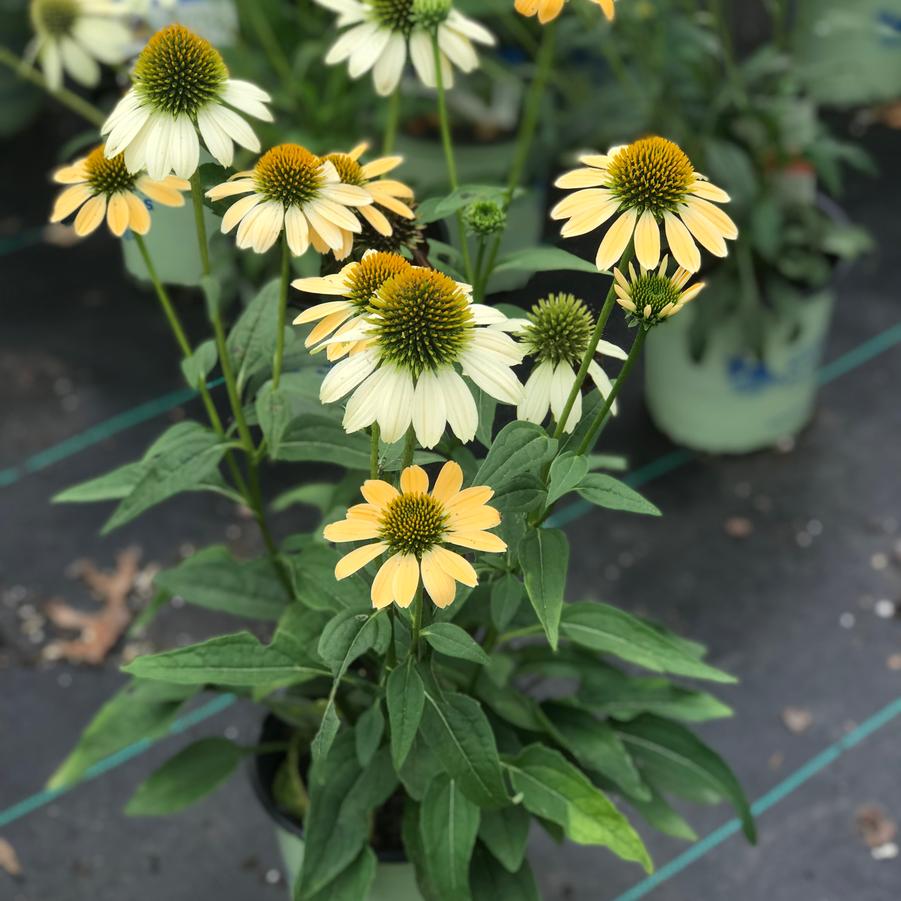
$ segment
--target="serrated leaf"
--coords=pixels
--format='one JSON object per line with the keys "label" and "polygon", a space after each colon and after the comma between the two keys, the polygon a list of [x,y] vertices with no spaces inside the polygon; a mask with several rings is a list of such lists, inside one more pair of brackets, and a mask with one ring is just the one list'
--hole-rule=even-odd
{"label": "serrated leaf", "polygon": [[490,658],[476,641],[463,629],[451,623],[441,622],[434,622],[421,632],[422,636],[437,652],[453,657],[482,665],[486,665],[490,662]]}
{"label": "serrated leaf", "polygon": [[547,504],[552,504],[571,491],[576,489],[588,473],[588,460],[583,456],[567,452],[556,457],[551,466],[549,472]]}
{"label": "serrated leaf", "polygon": [[624,482],[605,473],[591,473],[582,480],[577,489],[580,496],[591,504],[609,509],[648,515],[661,516],[661,510]]}
{"label": "serrated leaf", "polygon": [[394,669],[388,677],[386,688],[386,696],[390,729],[391,752],[395,768],[400,771],[412,747],[421,721],[425,700],[424,685],[410,657],[406,663]]}
{"label": "serrated leaf", "polygon": [[557,649],[569,559],[569,544],[565,534],[561,530],[538,528],[529,531],[520,543],[519,557],[524,577],[526,592],[553,649]]}
{"label": "serrated leaf", "polygon": [[667,635],[653,628],[643,621],[609,605],[586,602],[566,605],[562,612],[561,631],[564,637],[591,650],[612,654],[656,672],[670,673],[724,683],[735,683],[734,677],[705,663],[689,653],[681,643],[671,641]]}
{"label": "serrated leaf", "polygon": [[550,438],[539,426],[523,421],[514,421],[503,428],[496,437],[474,480],[474,484],[491,486],[497,492],[501,492],[508,482],[525,473],[537,473],[545,463],[551,459],[556,451],[557,442]]}
{"label": "serrated leaf", "polygon": [[247,306],[233,327],[228,337],[227,348],[236,378],[239,392],[241,394],[249,378],[262,370],[271,367],[274,353],[278,323],[276,313],[280,288],[279,279],[268,282]]}
{"label": "serrated leaf", "polygon": [[277,620],[284,612],[291,599],[280,579],[270,558],[262,558],[246,562],[237,562],[225,546],[216,545],[197,552],[174,568],[158,573],[154,581],[158,587],[195,605],[240,616],[268,620]]}
{"label": "serrated leaf", "polygon": [[210,793],[231,776],[243,758],[245,753],[242,748],[225,738],[210,737],[193,743],[171,758],[152,774],[135,792],[124,810],[129,816],[160,816],[177,812],[189,806]]}

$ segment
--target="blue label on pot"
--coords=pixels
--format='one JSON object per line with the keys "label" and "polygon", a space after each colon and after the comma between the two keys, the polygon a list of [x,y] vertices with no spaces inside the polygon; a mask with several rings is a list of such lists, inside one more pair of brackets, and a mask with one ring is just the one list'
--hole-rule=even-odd
{"label": "blue label on pot", "polygon": [[730,357],[727,362],[727,376],[730,384],[736,392],[752,394],[759,393],[774,387],[792,385],[810,379],[820,361],[822,348],[821,341],[797,348],[786,360],[783,360],[778,372],[765,360],[737,355]]}

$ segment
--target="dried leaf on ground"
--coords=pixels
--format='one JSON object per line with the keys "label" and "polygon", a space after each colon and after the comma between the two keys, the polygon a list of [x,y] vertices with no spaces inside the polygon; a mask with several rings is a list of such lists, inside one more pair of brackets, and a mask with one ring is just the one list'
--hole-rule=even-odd
{"label": "dried leaf on ground", "polygon": [[784,709],[782,713],[782,719],[787,729],[794,734],[798,735],[804,733],[813,724],[813,717],[809,710],[802,708],[789,706]]}
{"label": "dried leaf on ground", "polygon": [[892,842],[897,834],[897,825],[885,812],[881,807],[875,804],[868,804],[859,808],[855,815],[855,821],[859,834],[870,849],[881,847]]}
{"label": "dried leaf on ground", "polygon": [[752,521],[746,517],[734,516],[726,520],[724,524],[724,531],[730,537],[737,539],[743,539],[748,537],[754,532],[754,525]]}
{"label": "dried leaf on ground", "polygon": [[52,601],[46,607],[47,617],[59,628],[79,631],[79,637],[72,640],[51,642],[44,650],[44,658],[53,660],[65,659],[73,663],[102,664],[126,629],[131,619],[127,601],[139,574],[140,549],[130,548],[118,553],[115,571],[100,571],[92,561],[79,561],[73,568],[73,573],[83,581],[103,605],[99,612],[90,613],[72,607],[60,599]]}
{"label": "dried leaf on ground", "polygon": [[0,868],[11,876],[18,877],[22,874],[22,869],[16,852],[12,845],[5,839],[0,838]]}

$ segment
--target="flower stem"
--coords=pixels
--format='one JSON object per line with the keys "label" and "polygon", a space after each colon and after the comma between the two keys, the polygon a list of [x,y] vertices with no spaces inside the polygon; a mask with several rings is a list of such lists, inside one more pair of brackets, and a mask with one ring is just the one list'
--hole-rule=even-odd
{"label": "flower stem", "polygon": [[[553,437],[559,440],[562,436],[577,396],[581,390],[587,376],[590,365],[593,359],[611,313],[616,302],[615,283],[615,278],[611,283],[603,306],[600,312],[593,332],[572,388],[562,413],[558,420]],[[631,261],[634,250],[631,241],[618,264],[621,269]]]}
{"label": "flower stem", "polygon": [[582,455],[588,452],[596,440],[609,414],[613,404],[639,356],[650,328],[644,325],[638,325],[638,332],[626,359],[603,406],[596,416],[577,450],[577,454]]}
{"label": "flower stem", "polygon": [[415,440],[415,432],[412,424],[407,431],[401,467],[401,473],[406,468],[412,465],[414,457],[416,441]]}
{"label": "flower stem", "polygon": [[105,113],[72,91],[64,87],[53,90],[48,86],[39,71],[19,58],[7,48],[0,46],[0,62],[12,70],[16,75],[40,88],[63,105],[67,107],[90,123],[101,128],[107,117]]}
{"label": "flower stem", "polygon": [[415,659],[418,657],[423,614],[423,584],[421,579],[418,584],[416,593],[413,604],[412,625],[410,649],[410,653]]}
{"label": "flower stem", "polygon": [[287,302],[291,255],[287,240],[287,235],[283,231],[282,238],[282,253],[281,274],[275,350],[273,365],[273,390],[278,389],[281,378],[284,358]]}
{"label": "flower stem", "polygon": [[[433,53],[436,73],[437,101],[441,135],[450,186],[453,192],[457,190],[459,183],[450,127],[442,69],[442,56],[438,42],[437,31],[432,34]],[[467,279],[472,285],[474,276],[470,254],[464,226],[462,210],[457,210],[456,215],[462,256]]]}
{"label": "flower stem", "polygon": [[372,424],[371,431],[370,470],[370,477],[373,479],[379,479],[379,450],[380,428],[377,422]]}
{"label": "flower stem", "polygon": [[386,116],[382,148],[383,154],[387,155],[393,153],[396,141],[399,123],[400,103],[400,91],[398,86],[389,99]]}
{"label": "flower stem", "polygon": [[209,276],[211,272],[208,241],[204,216],[204,209],[202,187],[199,180],[199,171],[195,171],[190,179],[192,200],[198,244],[203,276]]}

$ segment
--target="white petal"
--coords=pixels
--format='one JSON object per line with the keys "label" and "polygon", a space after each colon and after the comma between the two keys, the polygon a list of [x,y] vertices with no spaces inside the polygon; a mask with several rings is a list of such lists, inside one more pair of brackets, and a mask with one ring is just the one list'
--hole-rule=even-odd
{"label": "white petal", "polygon": [[440,384],[445,404],[447,420],[456,437],[465,443],[472,441],[475,436],[479,423],[477,406],[471,392],[463,380],[452,367],[447,367],[437,371],[436,376]]}
{"label": "white petal", "polygon": [[417,439],[422,447],[431,448],[438,444],[443,436],[447,420],[442,384],[435,373],[425,369],[420,375],[414,391],[412,421]]}
{"label": "white petal", "polygon": [[334,366],[323,380],[320,390],[320,400],[324,403],[331,403],[339,400],[363,382],[375,369],[378,364],[378,358],[375,352],[370,349],[361,353],[346,358]]}

